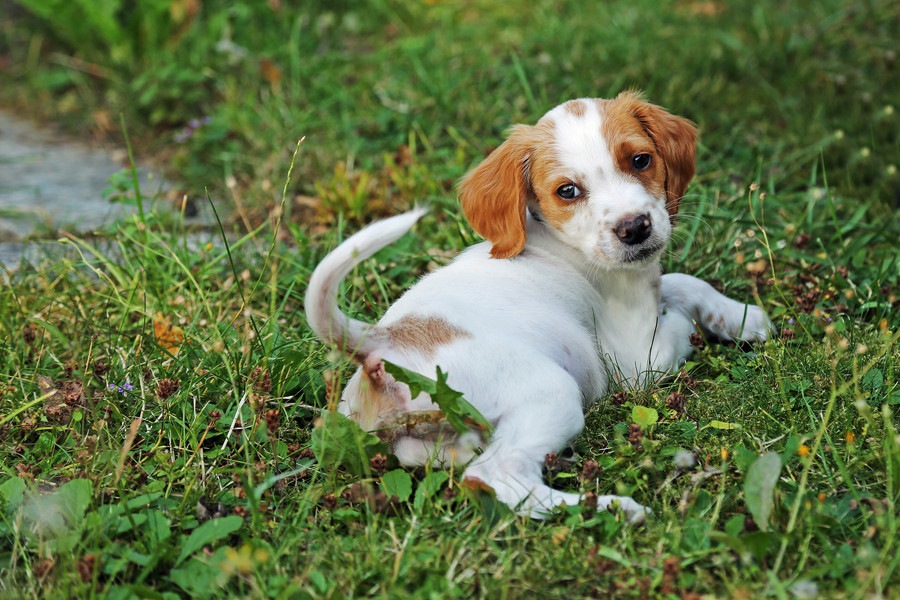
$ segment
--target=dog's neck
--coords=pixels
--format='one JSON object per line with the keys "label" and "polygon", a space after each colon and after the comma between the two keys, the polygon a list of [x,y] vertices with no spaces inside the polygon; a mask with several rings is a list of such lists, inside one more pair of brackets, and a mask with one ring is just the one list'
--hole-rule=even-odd
{"label": "dog's neck", "polygon": [[562,260],[578,272],[606,300],[612,302],[618,301],[632,303],[636,301],[636,291],[644,289],[658,302],[659,287],[661,270],[658,260],[613,268],[589,264],[583,252],[565,243],[539,216],[529,212],[527,220],[527,233],[526,252],[530,249],[540,249]]}

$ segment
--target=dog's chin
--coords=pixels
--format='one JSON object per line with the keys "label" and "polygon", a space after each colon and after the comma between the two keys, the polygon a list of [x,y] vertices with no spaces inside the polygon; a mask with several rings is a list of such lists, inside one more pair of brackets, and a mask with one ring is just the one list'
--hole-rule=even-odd
{"label": "dog's chin", "polygon": [[622,244],[613,247],[612,251],[598,247],[593,249],[593,256],[588,255],[590,262],[594,267],[603,270],[629,270],[640,269],[650,264],[657,262],[665,246],[664,242],[648,240],[645,244],[630,246]]}
{"label": "dog's chin", "polygon": [[634,246],[627,246],[623,247],[620,254],[621,256],[620,260],[625,265],[638,266],[657,261],[665,245],[664,243],[652,241],[646,243]]}

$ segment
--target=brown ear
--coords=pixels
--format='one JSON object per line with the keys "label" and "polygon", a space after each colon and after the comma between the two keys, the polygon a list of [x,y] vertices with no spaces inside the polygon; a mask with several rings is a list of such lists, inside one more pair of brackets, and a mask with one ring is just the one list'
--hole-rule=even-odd
{"label": "brown ear", "polygon": [[531,138],[532,126],[518,125],[512,129],[507,140],[496,149],[479,165],[464,176],[459,185],[459,197],[465,215],[476,232],[492,244],[491,255],[495,258],[508,258],[519,254],[524,248],[526,241],[526,206],[530,191],[527,169],[527,165],[532,148]]}
{"label": "brown ear", "polygon": [[627,92],[619,95],[618,99],[634,102],[633,113],[639,120],[656,145],[657,152],[661,155],[666,167],[666,181],[665,185],[667,210],[672,218],[676,215],[681,200],[695,171],[695,165],[697,130],[695,125],[687,119],[670,114],[661,107],[642,101],[640,95],[633,92]]}

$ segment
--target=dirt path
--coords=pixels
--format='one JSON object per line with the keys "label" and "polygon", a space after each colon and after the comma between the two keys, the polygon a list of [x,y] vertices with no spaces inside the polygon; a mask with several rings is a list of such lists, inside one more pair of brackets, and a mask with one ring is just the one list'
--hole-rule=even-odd
{"label": "dirt path", "polygon": [[[50,128],[41,127],[7,112],[0,111],[0,266],[14,267],[40,244],[26,244],[25,240],[46,238],[55,239],[59,231],[86,234],[133,210],[133,206],[110,202],[103,193],[109,186],[109,178],[127,167],[127,154],[124,150],[95,147],[74,140]],[[141,172],[142,195],[148,196],[159,190],[164,183],[159,177]]]}

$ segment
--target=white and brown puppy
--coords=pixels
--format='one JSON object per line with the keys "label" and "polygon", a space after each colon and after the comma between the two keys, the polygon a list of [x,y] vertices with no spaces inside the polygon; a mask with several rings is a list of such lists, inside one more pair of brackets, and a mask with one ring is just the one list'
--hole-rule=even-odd
{"label": "white and brown puppy", "polygon": [[[642,385],[680,366],[693,350],[688,340],[696,325],[722,339],[763,341],[771,324],[763,310],[727,298],[702,281],[684,274],[660,275],[659,258],[669,241],[672,221],[694,171],[696,131],[693,125],[627,91],[612,100],[576,99],[552,109],[535,126],[515,125],[506,141],[462,180],[459,190],[462,207],[475,230],[488,241],[470,247],[448,265],[424,277],[392,306],[376,326],[349,318],[337,308],[338,283],[358,264],[408,231],[425,211],[419,209],[372,224],[346,240],[319,264],[311,278],[304,302],[309,325],[323,340],[344,350],[362,365],[347,385],[338,409],[370,431],[397,426],[406,414],[437,409],[425,393],[410,398],[409,388],[384,371],[385,360],[434,378],[437,366],[449,374],[449,385],[460,392],[496,427],[489,441],[476,435],[421,435],[415,427],[401,428],[392,438],[396,455],[404,465],[419,465],[429,460],[467,464],[463,476],[493,489],[499,499],[520,512],[539,518],[560,505],[580,502],[579,495],[552,489],[541,478],[545,455],[561,448],[584,428],[584,409],[608,391],[611,378],[621,384]],[[648,509],[628,497],[600,496],[597,505],[603,510],[617,502],[632,521],[641,520]]]}

